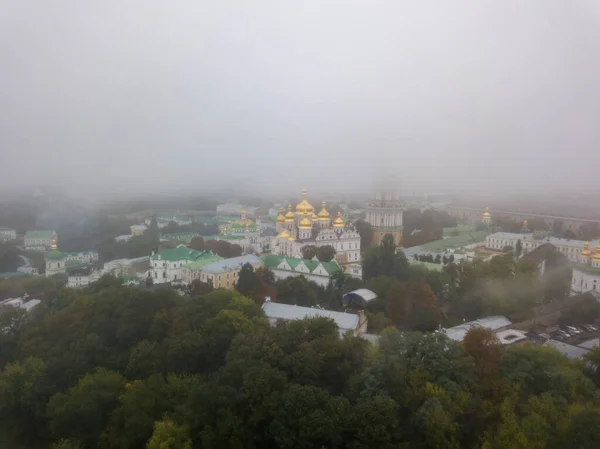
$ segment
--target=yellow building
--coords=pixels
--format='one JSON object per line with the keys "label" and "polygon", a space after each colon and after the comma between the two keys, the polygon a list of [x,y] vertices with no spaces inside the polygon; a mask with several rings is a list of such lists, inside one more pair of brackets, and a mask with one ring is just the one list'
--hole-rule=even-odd
{"label": "yellow building", "polygon": [[204,266],[199,269],[200,273],[196,278],[203,282],[211,283],[214,288],[233,289],[239,278],[239,273],[244,265],[249,264],[255,269],[263,266],[262,260],[254,254],[242,256],[227,259],[219,260]]}
{"label": "yellow building", "polygon": [[403,218],[403,210],[399,201],[395,199],[393,195],[389,193],[378,194],[368,205],[366,216],[366,221],[371,225],[373,234],[372,237],[372,244],[376,245],[380,245],[387,234],[391,234],[394,239],[394,243],[398,246],[402,245],[403,226],[402,222]]}

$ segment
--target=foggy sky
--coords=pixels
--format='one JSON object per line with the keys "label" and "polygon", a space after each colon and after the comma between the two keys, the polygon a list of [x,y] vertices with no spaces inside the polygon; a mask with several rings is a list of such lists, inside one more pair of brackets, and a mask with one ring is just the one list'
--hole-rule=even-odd
{"label": "foggy sky", "polygon": [[600,160],[600,8],[599,0],[379,1],[326,0],[280,1],[52,0],[0,0],[0,185],[39,184],[67,185],[79,192],[132,193],[238,185],[245,190],[297,192],[302,188],[340,192],[371,191],[384,174],[399,188],[413,191],[496,190],[597,189]]}

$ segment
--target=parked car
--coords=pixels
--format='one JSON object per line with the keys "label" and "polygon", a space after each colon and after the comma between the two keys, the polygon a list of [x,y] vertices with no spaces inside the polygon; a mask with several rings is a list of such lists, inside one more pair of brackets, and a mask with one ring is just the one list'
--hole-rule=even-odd
{"label": "parked car", "polygon": [[559,334],[553,335],[553,337],[554,340],[564,342],[566,339],[563,335]]}
{"label": "parked car", "polygon": [[570,338],[571,336],[571,334],[564,330],[559,330],[558,333],[565,338]]}
{"label": "parked car", "polygon": [[576,328],[572,326],[566,326],[566,332],[568,332],[573,335],[574,334],[576,335],[581,333],[581,331]]}
{"label": "parked car", "polygon": [[594,332],[598,330],[596,326],[589,324],[588,326],[590,327],[592,332]]}
{"label": "parked car", "polygon": [[593,330],[590,325],[585,324],[581,326],[588,332],[593,332]]}
{"label": "parked car", "polygon": [[551,336],[549,334],[545,333],[542,333],[538,334],[539,337],[547,340],[551,338]]}

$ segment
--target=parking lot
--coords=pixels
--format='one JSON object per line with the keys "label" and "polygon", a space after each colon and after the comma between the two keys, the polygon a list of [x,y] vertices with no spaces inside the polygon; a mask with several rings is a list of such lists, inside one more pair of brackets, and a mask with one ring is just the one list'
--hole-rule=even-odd
{"label": "parking lot", "polygon": [[546,339],[551,339],[576,346],[583,342],[599,337],[600,333],[598,330],[598,325],[594,324],[585,324],[581,325],[576,325],[554,326],[545,330],[547,331],[538,334],[539,337]]}

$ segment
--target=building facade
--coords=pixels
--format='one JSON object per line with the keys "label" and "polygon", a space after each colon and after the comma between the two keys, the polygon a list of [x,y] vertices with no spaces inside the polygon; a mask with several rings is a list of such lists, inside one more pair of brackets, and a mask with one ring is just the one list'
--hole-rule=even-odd
{"label": "building facade", "polygon": [[340,265],[334,260],[330,262],[321,262],[315,258],[311,260],[298,258],[285,257],[272,254],[262,256],[263,264],[272,271],[276,279],[278,280],[301,275],[321,286],[326,287],[330,280],[331,276],[342,271]]}
{"label": "building facade", "polygon": [[574,264],[572,277],[571,290],[576,293],[582,293],[600,291],[600,244],[596,245],[592,251],[590,251],[590,244],[586,241],[579,255],[578,263]]}
{"label": "building facade", "polygon": [[56,231],[27,231],[24,237],[24,245],[26,250],[33,251],[48,251],[52,249],[53,241],[56,242],[57,236]]}
{"label": "building facade", "polygon": [[277,236],[271,241],[271,253],[285,257],[302,258],[302,248],[306,246],[313,246],[317,247],[332,246],[335,250],[335,260],[345,271],[355,277],[362,278],[362,266],[360,246],[360,235],[352,225],[345,222],[339,210],[333,221],[326,208],[326,204],[323,200],[321,209],[317,215],[313,206],[308,202],[307,191],[303,189],[301,202],[297,204],[294,212],[290,204],[286,214],[280,209],[276,222]]}
{"label": "building facade", "polygon": [[372,201],[367,204],[366,221],[371,225],[373,233],[372,242],[375,245],[380,245],[383,239],[386,234],[390,234],[394,237],[394,242],[397,246],[401,246],[402,242],[403,224],[403,211],[399,201],[390,193],[381,193],[376,195]]}
{"label": "building facade", "polygon": [[0,228],[0,241],[6,240],[10,241],[11,240],[15,240],[17,235],[15,229],[4,228]]}
{"label": "building facade", "polygon": [[239,273],[243,266],[247,264],[251,265],[255,270],[263,266],[262,260],[256,255],[251,254],[227,259],[219,260],[206,265],[201,268],[199,274],[199,279],[203,282],[211,283],[214,288],[222,288],[230,290],[234,288],[239,278]]}
{"label": "building facade", "polygon": [[197,251],[189,248],[183,245],[180,245],[173,249],[168,249],[157,253],[153,253],[150,259],[150,266],[149,275],[152,277],[155,284],[168,282],[176,284],[185,283],[183,275],[184,271],[184,266],[189,264],[204,259],[214,258],[215,255],[209,251]]}
{"label": "building facade", "polygon": [[45,256],[46,263],[45,274],[48,276],[69,272],[75,269],[81,269],[90,264],[98,260],[98,255],[96,251],[89,251],[74,253],[67,253],[59,251],[55,240],[52,240],[51,247],[51,251]]}
{"label": "building facade", "polygon": [[[572,262],[578,262],[580,253],[584,248],[586,242],[582,240],[560,238],[539,236],[532,232],[518,233],[498,232],[487,236],[485,244],[488,249],[501,250],[507,246],[516,247],[519,240],[521,241],[523,255],[526,254],[544,244],[550,243],[552,245]],[[591,242],[593,247],[600,244],[599,240]]]}

